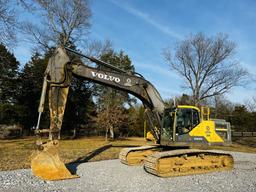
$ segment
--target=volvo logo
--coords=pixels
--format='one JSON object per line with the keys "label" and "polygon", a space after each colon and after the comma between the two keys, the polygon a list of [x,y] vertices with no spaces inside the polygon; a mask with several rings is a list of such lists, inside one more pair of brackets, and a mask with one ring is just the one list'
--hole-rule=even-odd
{"label": "volvo logo", "polygon": [[209,126],[206,126],[206,132],[205,130],[206,137],[210,137],[211,135],[211,131]]}
{"label": "volvo logo", "polygon": [[124,83],[124,86],[132,86],[131,81],[130,77],[129,79],[128,77],[126,80],[126,83]]}
{"label": "volvo logo", "polygon": [[120,82],[120,78],[105,74],[92,71],[93,72],[91,72],[93,77],[97,77],[97,78],[106,80],[118,83]]}

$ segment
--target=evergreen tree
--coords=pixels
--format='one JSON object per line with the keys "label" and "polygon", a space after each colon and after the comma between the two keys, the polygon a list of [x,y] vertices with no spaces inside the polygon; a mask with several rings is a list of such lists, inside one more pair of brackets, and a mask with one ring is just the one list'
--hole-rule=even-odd
{"label": "evergreen tree", "polygon": [[24,117],[24,107],[19,105],[17,105],[17,99],[20,87],[18,79],[19,62],[16,59],[13,54],[8,51],[6,47],[2,44],[0,44],[0,123],[3,124],[15,124],[20,123],[23,121]]}
{"label": "evergreen tree", "polygon": [[[77,133],[81,127],[84,127],[89,123],[96,112],[95,107],[95,105],[92,99],[92,89],[90,83],[89,83],[83,79],[75,78],[73,78],[69,91],[65,113],[63,123],[63,128],[64,130],[68,130],[73,129]],[[76,136],[75,134],[74,137]]]}
{"label": "evergreen tree", "polygon": [[[125,104],[131,105],[131,103],[135,101],[127,92],[118,90],[115,89],[110,87],[97,85],[96,88],[97,102],[99,110],[102,110],[107,109],[112,106],[121,106]],[[121,50],[118,54],[112,50],[111,50],[106,53],[102,55],[100,59],[114,66],[124,70],[128,72],[129,73],[133,73],[134,71],[134,67],[131,63],[131,61],[129,57],[122,51]],[[106,67],[102,66],[99,66],[99,70],[100,69],[106,70]],[[107,68],[107,70],[111,70]]]}
{"label": "evergreen tree", "polygon": [[128,114],[129,114],[128,118],[129,124],[128,129],[124,130],[123,129],[123,133],[127,135],[128,136],[138,136],[143,137],[144,133],[144,120],[145,122],[144,114],[145,110],[142,104],[138,106],[130,107],[128,110]]}
{"label": "evergreen tree", "polygon": [[[24,118],[24,122],[22,123],[26,129],[28,129],[36,125],[38,114],[38,109],[42,86],[43,82],[44,74],[47,64],[48,60],[50,54],[42,56],[40,54],[36,53],[31,57],[31,60],[27,63],[25,65],[20,74],[19,78],[21,86],[19,93],[18,104],[24,106],[26,110],[26,117]],[[44,115],[42,120],[42,124],[41,124],[45,129],[48,125],[47,123],[48,117],[47,119],[48,115]],[[48,104],[46,101],[45,107],[45,111],[47,111]]]}
{"label": "evergreen tree", "polygon": [[255,112],[249,112],[245,106],[243,105],[239,105],[235,106],[234,110],[232,113],[231,124],[233,127],[235,131],[255,131],[255,122],[256,124],[255,116],[256,116]]}
{"label": "evergreen tree", "polygon": [[[127,115],[127,110],[125,107],[126,104],[130,105],[136,100],[130,96],[127,92],[123,91],[117,90],[113,88],[105,86],[97,85],[96,88],[96,94],[98,110],[98,117],[97,121],[100,127],[101,127],[107,123],[106,129],[106,133],[110,132],[110,136],[113,140],[114,135],[114,131],[120,135],[126,131],[123,130],[127,130],[129,125]],[[131,63],[130,58],[122,51],[117,53],[111,50],[101,56],[100,59],[114,66],[124,70],[130,73],[134,73],[134,67]],[[107,70],[111,71],[112,70],[103,66],[99,66],[99,70]],[[108,113],[113,113],[118,114],[118,117],[115,115]],[[108,120],[104,123],[106,116]],[[125,120],[125,122],[121,122],[120,120]],[[113,123],[115,122],[119,122],[121,123]]]}
{"label": "evergreen tree", "polygon": [[13,54],[8,51],[6,47],[2,44],[0,44],[0,104],[11,104],[15,103],[16,99],[17,91],[19,89],[18,84],[17,78],[18,76],[19,63],[16,59]]}

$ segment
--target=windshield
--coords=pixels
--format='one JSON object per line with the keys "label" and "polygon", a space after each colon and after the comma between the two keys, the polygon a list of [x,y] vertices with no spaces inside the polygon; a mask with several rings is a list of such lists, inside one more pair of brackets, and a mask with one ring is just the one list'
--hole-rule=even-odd
{"label": "windshield", "polygon": [[163,139],[172,139],[173,133],[173,125],[175,113],[175,109],[173,108],[169,108],[171,109],[166,109],[164,113],[163,120],[162,138]]}
{"label": "windshield", "polygon": [[180,134],[184,134],[189,132],[191,130],[197,125],[199,124],[199,114],[197,110],[189,108],[179,108],[177,112],[177,120],[176,133]]}
{"label": "windshield", "polygon": [[[199,116],[199,112],[196,110],[192,108],[170,108],[165,110],[162,123],[163,127],[161,134],[161,139],[168,140],[173,140],[173,128],[174,120],[176,119],[175,135],[180,135],[188,133],[190,131],[196,126],[200,123]],[[175,119],[175,115],[176,113],[176,117]]]}

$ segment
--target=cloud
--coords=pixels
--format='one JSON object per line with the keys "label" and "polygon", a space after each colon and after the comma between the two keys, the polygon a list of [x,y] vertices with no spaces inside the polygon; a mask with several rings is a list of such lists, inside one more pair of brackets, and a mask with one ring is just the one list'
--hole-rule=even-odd
{"label": "cloud", "polygon": [[131,14],[140,18],[163,33],[173,38],[181,40],[183,37],[174,31],[169,28],[168,26],[164,25],[161,24],[152,18],[147,14],[146,13],[139,10],[127,4],[122,1],[121,0],[121,4],[120,1],[113,0],[110,0],[110,2],[111,2],[117,6],[121,8]]}

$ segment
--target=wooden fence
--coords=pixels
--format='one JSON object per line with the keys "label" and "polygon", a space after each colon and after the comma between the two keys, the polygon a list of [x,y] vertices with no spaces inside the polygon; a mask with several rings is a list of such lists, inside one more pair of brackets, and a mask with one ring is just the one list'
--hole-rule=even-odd
{"label": "wooden fence", "polygon": [[232,131],[232,137],[256,137],[256,132],[238,132]]}

